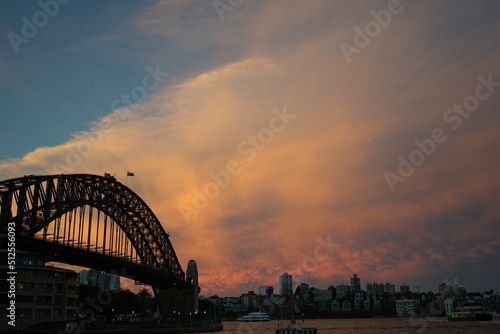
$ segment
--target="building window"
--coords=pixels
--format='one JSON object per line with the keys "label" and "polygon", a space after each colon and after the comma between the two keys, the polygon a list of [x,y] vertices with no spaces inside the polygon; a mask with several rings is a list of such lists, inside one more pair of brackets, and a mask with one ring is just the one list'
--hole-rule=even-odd
{"label": "building window", "polygon": [[38,278],[47,279],[52,278],[51,272],[49,271],[43,270],[39,270],[38,272],[37,270],[36,277]]}
{"label": "building window", "polygon": [[48,293],[52,292],[53,285],[52,284],[44,283],[39,283],[38,285],[37,292],[41,292]]}
{"label": "building window", "polygon": [[22,273],[23,276],[26,277],[34,277],[34,273],[33,270],[24,270]]}
{"label": "building window", "polygon": [[34,300],[34,296],[21,295],[17,295],[19,296],[16,296],[16,302],[22,304],[33,304]]}
{"label": "building window", "polygon": [[37,296],[36,305],[43,306],[51,306],[52,304],[52,297],[50,296]]}
{"label": "building window", "polygon": [[31,309],[19,309],[18,312],[20,318],[18,319],[32,319],[33,315],[33,310]]}
{"label": "building window", "polygon": [[51,317],[51,310],[45,309],[37,309],[35,312],[35,318],[38,319],[50,319]]}
{"label": "building window", "polygon": [[34,283],[30,283],[18,282],[16,285],[17,290],[29,291],[34,290],[35,285]]}

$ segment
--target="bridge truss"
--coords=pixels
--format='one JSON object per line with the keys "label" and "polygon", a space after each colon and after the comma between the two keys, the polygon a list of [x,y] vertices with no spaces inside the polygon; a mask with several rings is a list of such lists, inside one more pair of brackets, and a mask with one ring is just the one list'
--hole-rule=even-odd
{"label": "bridge truss", "polygon": [[84,266],[118,273],[157,287],[166,287],[174,285],[186,286],[185,275],[167,234],[153,212],[140,197],[113,177],[105,177],[87,174],[64,175],[28,176],[0,181],[0,231],[5,233],[9,222],[15,222],[17,244],[28,250],[49,253],[55,261]]}

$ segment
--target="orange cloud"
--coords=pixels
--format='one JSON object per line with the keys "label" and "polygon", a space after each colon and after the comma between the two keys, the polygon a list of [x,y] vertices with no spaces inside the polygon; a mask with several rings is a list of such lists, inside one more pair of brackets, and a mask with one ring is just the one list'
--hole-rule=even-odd
{"label": "orange cloud", "polygon": [[[34,173],[52,173],[56,164],[66,172],[111,173],[123,181],[127,170],[136,173],[127,184],[149,204],[169,233],[182,264],[193,258],[197,261],[203,294],[236,294],[265,285],[277,286],[278,276],[286,271],[326,286],[348,280],[354,271],[363,279],[404,283],[424,277],[442,279],[445,272],[462,270],[474,260],[483,264],[498,255],[499,248],[493,237],[498,231],[498,169],[500,165],[497,147],[500,138],[495,125],[499,120],[492,106],[498,105],[500,92],[496,92],[457,132],[446,129],[449,138],[392,194],[383,175],[385,171],[397,169],[399,155],[408,155],[415,148],[414,139],[427,137],[434,128],[447,126],[442,119],[443,112],[455,103],[460,103],[474,89],[477,76],[495,72],[494,78],[500,80],[496,55],[488,54],[473,61],[447,63],[434,60],[449,57],[447,47],[431,50],[423,34],[413,33],[413,29],[429,29],[421,26],[422,21],[394,22],[349,65],[338,51],[338,43],[350,35],[322,16],[324,7],[331,14],[336,7],[326,2],[311,5],[299,14],[286,6],[291,18],[273,21],[281,7],[273,5],[244,22],[258,31],[240,47],[245,56],[199,74],[176,85],[160,89],[144,101],[129,109],[117,110],[92,125],[88,133],[77,134],[72,140],[55,147],[37,149],[21,159],[0,163],[0,175],[5,178]],[[211,175],[225,171],[230,161],[236,161],[240,168],[207,204],[196,208],[194,202],[198,191],[202,194],[208,183],[216,183]],[[286,51],[263,48],[288,33],[285,24],[293,25],[298,16],[298,27],[306,27],[320,18],[324,25],[300,34],[300,43],[289,43]],[[323,260],[315,259],[316,239],[329,236],[339,246]],[[276,112],[285,110],[294,117],[279,131],[266,132]],[[146,29],[160,28],[166,18],[148,12],[139,18],[137,24]],[[183,204],[195,208],[188,221],[180,208]],[[272,31],[267,39],[261,39],[266,28]],[[447,46],[455,49],[459,41],[451,40]],[[192,34],[175,30],[169,36]],[[476,43],[487,45],[493,40],[485,38]],[[241,17],[244,5],[232,14]],[[343,20],[345,30],[351,31],[350,25]],[[415,4],[419,16],[424,11]]]}

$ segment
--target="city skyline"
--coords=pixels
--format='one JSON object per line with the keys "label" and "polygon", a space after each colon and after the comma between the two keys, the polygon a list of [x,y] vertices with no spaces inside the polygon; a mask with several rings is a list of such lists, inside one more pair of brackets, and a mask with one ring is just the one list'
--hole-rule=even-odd
{"label": "city skyline", "polygon": [[196,261],[201,295],[233,294],[275,284],[278,276],[285,272],[313,287],[345,282],[356,272],[363,280],[433,287],[439,282],[458,280],[473,291],[488,289],[500,290],[500,239],[500,184],[499,115],[500,95],[499,1],[444,1],[440,2],[394,1],[347,2],[343,1],[232,1],[228,8],[214,7],[214,1],[83,2],[55,0],[23,1],[0,2],[1,41],[0,56],[0,180],[30,175],[85,173],[113,175],[145,201],[165,228],[184,271],[189,260]]}
{"label": "city skyline", "polygon": [[[305,281],[293,283],[293,276],[292,279],[292,296],[297,291],[298,286],[305,285],[311,288],[320,289],[327,289],[331,286],[336,288],[340,286],[345,286],[349,288],[349,293],[362,292],[373,292],[373,286],[378,285],[385,290],[384,286],[391,285],[394,290],[394,293],[404,292],[421,293],[430,293],[428,292],[438,293],[440,285],[451,286],[459,288],[465,288],[469,292],[477,292],[482,293],[491,291],[500,292],[492,288],[488,288],[477,290],[468,290],[468,286],[462,282],[459,282],[456,276],[453,281],[445,280],[441,282],[437,282],[435,286],[427,287],[420,285],[409,285],[405,283],[399,284],[391,281],[387,282],[375,282],[368,280],[362,281],[360,277],[356,274],[354,274],[350,279],[354,278],[354,275],[360,282],[360,290],[353,292],[351,284],[345,284],[345,281],[339,282],[333,282],[327,286],[315,286]],[[245,291],[241,291],[241,295],[252,291],[257,295],[262,295],[269,296],[269,291],[278,292],[273,294],[277,296],[286,295],[278,289],[274,290],[275,285],[271,284],[252,288]],[[276,286],[280,288],[282,275],[281,274],[277,280]],[[232,297],[232,296],[223,294],[218,297]],[[372,286],[372,290],[368,289],[368,285]],[[203,295],[204,298],[211,297],[207,295]],[[401,289],[405,289],[405,291],[401,291]],[[265,289],[267,293],[263,293]]]}

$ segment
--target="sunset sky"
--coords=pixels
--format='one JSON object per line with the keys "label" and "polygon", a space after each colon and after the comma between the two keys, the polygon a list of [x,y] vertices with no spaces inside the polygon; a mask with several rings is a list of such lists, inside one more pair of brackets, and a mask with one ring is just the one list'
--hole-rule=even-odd
{"label": "sunset sky", "polygon": [[440,282],[458,283],[473,291],[500,290],[500,1],[300,1],[284,0],[262,1],[65,1],[61,0],[21,1],[0,1],[0,29],[3,36],[0,49],[0,180],[31,174],[112,173],[124,184],[127,170],[135,173],[127,185],[147,202],[171,236],[171,240],[184,270],[190,258],[197,261],[203,295],[236,295],[270,284],[278,291],[278,277],[285,271],[293,275],[295,285],[303,281],[320,289],[346,282],[356,272],[364,288],[367,282],[419,285],[424,291],[435,290]]}

